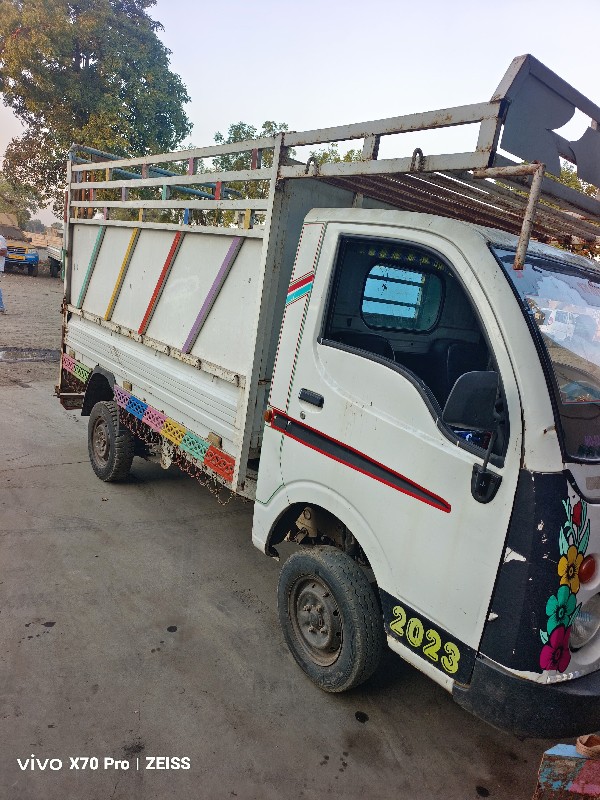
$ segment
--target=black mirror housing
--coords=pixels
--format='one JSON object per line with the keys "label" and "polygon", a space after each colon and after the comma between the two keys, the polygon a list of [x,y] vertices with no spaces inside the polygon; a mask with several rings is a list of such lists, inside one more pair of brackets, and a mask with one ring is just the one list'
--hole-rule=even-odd
{"label": "black mirror housing", "polygon": [[466,373],[460,376],[455,383],[446,402],[442,416],[443,422],[452,427],[475,431],[493,431],[497,428],[498,419],[494,412],[499,386],[499,377],[496,371],[475,371]]}

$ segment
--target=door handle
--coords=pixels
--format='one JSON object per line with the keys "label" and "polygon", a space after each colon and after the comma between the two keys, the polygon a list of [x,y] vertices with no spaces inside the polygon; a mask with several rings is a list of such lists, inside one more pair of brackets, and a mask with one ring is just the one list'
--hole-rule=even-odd
{"label": "door handle", "polygon": [[320,394],[305,388],[301,388],[299,394],[299,398],[300,400],[314,405],[319,408],[322,408],[324,404],[324,397]]}

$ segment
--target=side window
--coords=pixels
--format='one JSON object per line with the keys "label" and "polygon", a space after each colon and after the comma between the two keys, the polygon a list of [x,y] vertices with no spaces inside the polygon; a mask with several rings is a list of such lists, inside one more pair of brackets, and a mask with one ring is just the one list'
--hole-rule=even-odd
{"label": "side window", "polygon": [[[495,369],[491,354],[470,300],[450,265],[438,255],[424,247],[410,243],[347,237],[341,240],[321,342],[325,344],[339,344],[363,357],[375,356],[404,373],[420,387],[429,399],[432,410],[437,406],[442,410],[457,379],[466,372]],[[484,447],[485,439],[478,435],[455,431],[473,444]]]}

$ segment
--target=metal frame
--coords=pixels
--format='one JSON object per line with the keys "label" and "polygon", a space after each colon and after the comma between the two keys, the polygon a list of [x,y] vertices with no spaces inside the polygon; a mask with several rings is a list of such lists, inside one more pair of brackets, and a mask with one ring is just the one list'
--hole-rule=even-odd
{"label": "metal frame", "polygon": [[[91,209],[103,209],[109,225],[130,223],[110,219],[109,209],[161,210],[188,211],[192,209],[240,212],[238,228],[252,230],[256,212],[269,216],[275,194],[274,175],[277,181],[310,178],[324,181],[352,191],[358,207],[366,196],[398,208],[432,213],[504,229],[521,236],[521,248],[531,235],[542,240],[576,237],[587,243],[596,244],[600,222],[600,202],[544,177],[544,170],[513,162],[498,153],[498,141],[511,100],[529,75],[561,92],[563,97],[592,116],[591,130],[597,130],[600,109],[530,56],[515,58],[490,102],[303,132],[288,132],[267,138],[125,160],[85,148],[73,146],[69,208],[76,210],[74,220],[83,221]],[[378,159],[379,144],[383,136],[474,124],[480,125],[477,146],[473,152],[424,155],[420,149],[402,158]],[[353,141],[363,139],[361,161],[319,163],[312,157],[305,165],[288,159],[291,148]],[[250,152],[254,169],[193,172],[199,159]],[[269,192],[261,199],[240,197],[241,191],[226,184],[247,184],[269,180]],[[182,225],[142,221],[146,227],[193,230],[187,213]],[[575,154],[569,143],[556,133],[557,149],[572,162]],[[188,162],[188,174],[178,174],[155,166]],[[161,193],[154,199],[128,199],[131,189]],[[97,198],[97,192],[123,191],[121,200]],[[263,150],[273,151],[272,167],[261,166]],[[80,150],[97,160],[77,163]],[[195,198],[173,199],[175,193],[194,193]],[[140,168],[139,177],[123,169]],[[120,173],[132,176],[127,179],[114,179]]]}
{"label": "metal frame", "polygon": [[[489,102],[302,132],[285,132],[272,137],[142,157],[123,159],[74,144],[68,163],[65,248],[70,255],[73,224],[155,229],[264,239],[259,278],[262,288],[259,314],[250,335],[257,343],[274,322],[270,289],[264,290],[265,282],[277,280],[281,239],[277,230],[282,211],[282,194],[277,190],[283,181],[319,180],[353,192],[354,206],[361,207],[366,197],[398,209],[430,213],[505,230],[520,236],[514,268],[521,269],[530,236],[544,241],[578,239],[595,248],[600,241],[600,202],[546,177],[544,163],[517,163],[498,153],[498,144],[511,102],[530,75],[559,94],[563,102],[578,107],[591,117],[591,129],[597,133],[600,109],[530,56],[515,59]],[[419,148],[401,158],[378,159],[381,137],[478,123],[479,133],[474,152],[426,154]],[[251,421],[260,388],[266,381],[264,347],[256,346],[252,369],[244,382],[243,441],[234,484],[243,484],[252,431]],[[363,140],[361,160],[350,162],[328,162],[321,164],[312,156],[305,165],[290,158],[293,148]],[[235,154],[250,154],[250,169],[195,172],[200,160]],[[230,212],[205,225],[191,223],[190,210]],[[556,134],[554,142],[560,155],[575,162],[573,145]],[[145,215],[150,211],[170,210],[181,219],[169,222],[149,221]],[[110,219],[112,209],[136,211],[136,218],[122,220]],[[190,357],[158,343],[158,348],[186,361]],[[252,197],[248,186],[262,182],[260,198]],[[144,336],[119,328],[122,333],[153,346]],[[94,208],[102,210],[104,220],[88,219]],[[272,166],[264,167],[264,151],[272,151]],[[66,269],[66,303],[70,302],[70,274]],[[257,224],[256,213],[264,215],[264,224]],[[66,305],[69,310],[88,318],[87,314]],[[208,368],[197,358],[194,364],[201,369]],[[111,322],[97,320],[99,324],[110,326]],[[130,193],[143,194],[130,200]]]}

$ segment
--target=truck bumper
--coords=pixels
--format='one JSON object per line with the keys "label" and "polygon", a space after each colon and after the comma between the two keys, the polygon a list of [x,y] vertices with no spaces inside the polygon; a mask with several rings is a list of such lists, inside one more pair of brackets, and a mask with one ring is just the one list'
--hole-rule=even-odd
{"label": "truck bumper", "polygon": [[494,726],[523,737],[558,738],[575,736],[600,730],[600,670],[579,678],[552,684],[543,684],[521,678],[502,669],[487,659],[480,657],[476,660],[470,685],[454,684],[453,697],[462,707]]}

